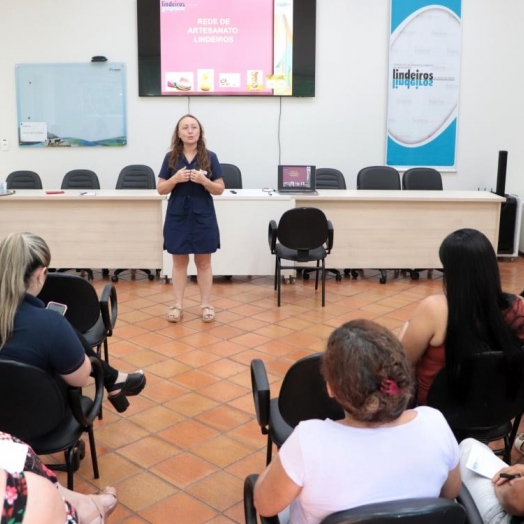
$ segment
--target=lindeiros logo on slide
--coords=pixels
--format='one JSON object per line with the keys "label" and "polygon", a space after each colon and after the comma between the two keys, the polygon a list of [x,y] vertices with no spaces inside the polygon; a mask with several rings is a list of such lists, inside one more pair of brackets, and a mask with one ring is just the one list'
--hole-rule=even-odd
{"label": "lindeiros logo on slide", "polygon": [[395,89],[402,87],[409,89],[413,88],[418,89],[422,87],[433,87],[434,76],[432,72],[420,72],[417,68],[414,72],[409,69],[403,71],[399,68],[393,68],[392,73],[392,88]]}
{"label": "lindeiros logo on slide", "polygon": [[186,6],[184,2],[179,2],[171,0],[162,0],[161,3],[161,8],[162,12],[179,11],[184,11]]}

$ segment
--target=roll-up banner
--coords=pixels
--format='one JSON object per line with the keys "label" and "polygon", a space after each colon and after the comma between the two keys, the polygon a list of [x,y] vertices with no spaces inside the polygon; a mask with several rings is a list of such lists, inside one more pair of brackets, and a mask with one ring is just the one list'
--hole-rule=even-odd
{"label": "roll-up banner", "polygon": [[455,167],[461,49],[461,0],[390,0],[391,26],[389,56],[386,164],[404,169],[417,166],[430,166],[442,170],[454,171]]}

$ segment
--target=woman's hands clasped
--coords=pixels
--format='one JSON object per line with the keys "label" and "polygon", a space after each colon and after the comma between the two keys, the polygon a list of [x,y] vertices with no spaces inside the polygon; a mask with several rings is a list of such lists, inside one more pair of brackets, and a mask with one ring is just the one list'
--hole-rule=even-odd
{"label": "woman's hands clasped", "polygon": [[191,181],[203,185],[207,180],[207,172],[203,170],[192,169],[182,168],[176,172],[175,176],[178,182],[186,182]]}

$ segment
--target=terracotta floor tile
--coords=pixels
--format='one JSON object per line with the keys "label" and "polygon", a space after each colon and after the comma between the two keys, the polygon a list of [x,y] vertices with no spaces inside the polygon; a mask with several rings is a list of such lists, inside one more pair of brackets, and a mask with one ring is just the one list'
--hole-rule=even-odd
{"label": "terracotta floor tile", "polygon": [[224,435],[220,435],[192,448],[192,453],[206,460],[219,467],[224,468],[241,459],[248,455],[254,451],[252,447],[239,442]]}
{"label": "terracotta floor tile", "polygon": [[154,432],[155,433],[159,431],[182,421],[184,417],[176,412],[161,405],[157,405],[150,409],[142,411],[139,413],[130,417],[131,421],[139,425],[150,432]]}
{"label": "terracotta floor tile", "polygon": [[192,392],[164,404],[164,405],[188,417],[192,417],[198,414],[208,410],[218,405],[218,402],[197,393]]}
{"label": "terracotta floor tile", "polygon": [[194,351],[186,352],[178,356],[176,359],[187,364],[193,367],[200,367],[211,362],[213,362],[219,359],[219,356],[202,349],[195,349]]}
{"label": "terracotta floor tile", "polygon": [[195,369],[180,374],[173,378],[173,381],[180,384],[185,387],[192,390],[197,390],[213,384],[217,381],[217,378],[211,374]]}
{"label": "terracotta floor tile", "polygon": [[199,390],[200,393],[213,399],[222,402],[227,402],[242,395],[246,392],[246,389],[237,385],[226,379],[214,383]]}
{"label": "terracotta floor tile", "polygon": [[147,371],[156,375],[163,378],[170,378],[175,376],[186,372],[192,369],[192,367],[177,360],[171,358],[167,359],[164,359],[155,363],[151,365],[146,368]]}
{"label": "terracotta floor tile", "polygon": [[154,333],[149,332],[132,338],[131,341],[138,345],[149,349],[153,349],[158,346],[164,344],[170,342],[170,338]]}
{"label": "terracotta floor tile", "polygon": [[235,504],[238,500],[237,493],[243,489],[243,481],[232,475],[226,472],[218,472],[188,487],[186,491],[193,496],[214,508],[220,511],[223,511]]}
{"label": "terracotta floor tile", "polygon": [[121,419],[113,423],[96,429],[95,437],[96,441],[101,443],[112,449],[116,449],[135,441],[147,435],[149,433],[139,426],[125,419]]}
{"label": "terracotta floor tile", "polygon": [[166,460],[151,468],[151,471],[166,481],[172,484],[179,489],[183,489],[216,472],[218,468],[190,453],[183,453],[168,460]]}
{"label": "terracotta floor tile", "polygon": [[217,511],[212,509],[194,498],[184,493],[178,493],[140,512],[140,515],[148,522],[152,524],[169,523],[181,522],[195,524],[204,524],[217,515]]}
{"label": "terracotta floor tile", "polygon": [[251,418],[246,413],[230,407],[226,405],[220,405],[210,410],[195,416],[195,419],[222,432],[227,432],[243,424]]}
{"label": "terracotta floor tile", "polygon": [[150,435],[119,449],[119,454],[125,457],[132,462],[145,469],[148,469],[157,464],[165,461],[181,452],[179,448],[154,435]]}
{"label": "terracotta floor tile", "polygon": [[150,386],[148,385],[144,390],[142,394],[155,401],[161,403],[168,401],[179,396],[183,395],[187,393],[187,389],[181,387],[170,381],[164,380]]}
{"label": "terracotta floor tile", "polygon": [[217,431],[194,420],[190,419],[175,425],[159,433],[160,436],[183,450],[190,449],[209,440],[214,438],[218,435]]}
{"label": "terracotta floor tile", "polygon": [[247,370],[247,366],[234,361],[230,359],[224,359],[220,359],[205,365],[201,366],[201,370],[220,378],[227,378]]}

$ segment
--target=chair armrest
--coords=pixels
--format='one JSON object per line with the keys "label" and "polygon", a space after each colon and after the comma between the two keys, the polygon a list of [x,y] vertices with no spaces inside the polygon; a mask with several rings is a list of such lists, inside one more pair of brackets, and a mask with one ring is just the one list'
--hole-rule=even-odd
{"label": "chair armrest", "polygon": [[466,509],[467,524],[483,524],[483,520],[477,507],[469,491],[466,486],[462,483],[461,487],[460,492],[456,500]]}
{"label": "chair armrest", "polygon": [[[254,487],[259,475],[255,474],[251,474],[244,480],[244,508],[245,524],[258,524],[256,510],[254,504]],[[259,516],[261,524],[281,524],[278,516],[265,517]]]}
{"label": "chair armrest", "polygon": [[270,392],[267,374],[264,363],[261,359],[253,359],[250,366],[251,370],[251,382],[254,402],[257,420],[262,430],[262,434],[267,434],[268,429],[270,406]]}
{"label": "chair armrest", "polygon": [[326,244],[326,249],[329,254],[333,246],[334,238],[334,229],[331,221],[329,220],[327,221],[328,229],[328,238]]}
{"label": "chair armrest", "polygon": [[118,306],[116,289],[114,285],[108,283],[103,288],[100,300],[100,305],[101,313],[105,328],[106,328],[108,336],[112,336],[112,331],[116,323],[118,310]]}
{"label": "chair armrest", "polygon": [[275,253],[275,249],[277,238],[277,224],[275,220],[271,220],[269,223],[268,232],[268,241],[271,252],[273,254]]}
{"label": "chair armrest", "polygon": [[92,406],[86,414],[81,406],[82,388],[69,388],[68,393],[69,403],[73,414],[75,418],[82,426],[86,427],[90,426],[99,413],[101,408],[104,392],[104,379],[102,367],[99,359],[93,357],[89,357],[92,367],[92,375],[95,380],[95,392]]}

